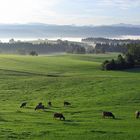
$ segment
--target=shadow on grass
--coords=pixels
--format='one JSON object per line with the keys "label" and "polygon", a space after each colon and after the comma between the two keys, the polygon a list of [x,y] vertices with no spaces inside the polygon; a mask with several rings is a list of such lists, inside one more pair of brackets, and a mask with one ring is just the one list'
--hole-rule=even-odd
{"label": "shadow on grass", "polygon": [[71,120],[65,120],[65,122],[66,122],[70,123],[75,121]]}
{"label": "shadow on grass", "polygon": [[5,119],[1,117],[0,117],[0,122],[7,122],[9,121]]}
{"label": "shadow on grass", "polygon": [[96,130],[91,130],[90,132],[94,133],[107,134],[122,134],[124,132],[112,132],[108,131]]}
{"label": "shadow on grass", "polygon": [[56,108],[62,108],[57,106],[53,106],[48,108],[50,109],[53,108],[51,109]]}
{"label": "shadow on grass", "polygon": [[122,71],[125,72],[136,73],[140,73],[140,66],[139,68],[135,68],[124,70]]}
{"label": "shadow on grass", "polygon": [[64,125],[77,126],[80,124],[73,120],[65,120],[64,123]]}
{"label": "shadow on grass", "polygon": [[76,108],[73,106],[62,106],[65,108]]}
{"label": "shadow on grass", "polygon": [[121,118],[100,118],[103,120],[115,120],[113,121],[118,120],[125,120]]}
{"label": "shadow on grass", "polygon": [[4,74],[6,75],[19,76],[37,76],[50,77],[64,77],[64,75],[63,74],[58,72],[59,73],[52,73],[44,74],[46,73],[42,74],[44,73],[38,73],[26,71],[14,70],[10,69],[12,70],[4,69],[1,68],[0,71],[12,72],[10,73],[12,74],[7,73],[9,74]]}
{"label": "shadow on grass", "polygon": [[113,120],[125,120],[121,118],[120,118],[116,118]]}
{"label": "shadow on grass", "polygon": [[54,113],[54,111],[50,110],[44,110],[41,112],[47,112]]}

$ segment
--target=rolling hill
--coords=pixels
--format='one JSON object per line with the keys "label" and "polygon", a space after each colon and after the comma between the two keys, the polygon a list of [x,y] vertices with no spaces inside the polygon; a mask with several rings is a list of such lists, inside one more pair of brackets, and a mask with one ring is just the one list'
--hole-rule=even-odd
{"label": "rolling hill", "polygon": [[[1,127],[0,132],[0,139],[8,139],[12,140],[21,139],[26,140],[30,139],[37,140],[47,140],[45,139],[54,140],[94,140],[138,140],[140,136],[139,130],[140,124],[140,120],[135,119],[134,112],[140,109],[140,70],[136,69],[124,71],[101,71],[100,68],[101,62],[107,59],[117,58],[115,57],[119,54],[106,54],[102,55],[72,55],[40,56],[36,57],[28,56],[6,55],[0,55],[0,104],[1,108],[0,113],[0,123]],[[44,111],[35,111],[34,108],[41,101],[46,107],[49,100],[52,101],[52,107],[48,108]],[[116,119],[102,119],[102,111],[112,111],[115,115]],[[66,117],[66,121],[55,120],[53,117],[54,112],[61,112]],[[69,101],[72,105],[68,107],[64,107],[63,104],[64,100]],[[23,101],[27,101],[27,107],[21,109],[20,106]]]}

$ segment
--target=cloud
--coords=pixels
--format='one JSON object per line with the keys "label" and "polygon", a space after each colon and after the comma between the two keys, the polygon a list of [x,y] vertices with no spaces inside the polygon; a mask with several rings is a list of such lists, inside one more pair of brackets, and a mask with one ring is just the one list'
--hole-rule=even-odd
{"label": "cloud", "polygon": [[140,7],[140,0],[101,0],[97,2],[97,5],[100,7],[114,7],[119,8],[125,10],[129,9],[134,8]]}
{"label": "cloud", "polygon": [[58,5],[62,0],[0,0],[0,22],[7,23],[11,23],[16,22],[21,23],[30,22],[34,22],[36,21],[41,22],[42,19],[52,17],[57,16],[57,13],[52,9]]}
{"label": "cloud", "polygon": [[139,14],[140,0],[87,0],[37,0],[0,0],[0,23],[18,23],[39,22],[45,23],[64,24],[103,24],[115,22],[124,22],[126,21],[136,23],[140,23],[139,16]]}

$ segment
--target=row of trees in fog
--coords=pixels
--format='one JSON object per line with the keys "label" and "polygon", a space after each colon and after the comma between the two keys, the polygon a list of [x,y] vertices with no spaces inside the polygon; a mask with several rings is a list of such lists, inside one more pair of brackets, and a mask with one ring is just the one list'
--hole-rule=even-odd
{"label": "row of trees in fog", "polygon": [[6,43],[0,43],[0,53],[9,53],[25,55],[31,53],[29,52],[34,51],[39,54],[57,53],[61,52],[72,53],[78,54],[93,53],[97,53],[114,52],[125,52],[126,50],[127,49],[123,46],[118,45],[118,46],[111,45],[107,44],[96,44],[96,46],[95,47],[82,43],[73,43],[66,41],[59,41],[55,43],[30,43],[24,42]]}
{"label": "row of trees in fog", "polygon": [[[79,54],[92,53],[99,53],[114,52],[118,52],[123,53],[127,52],[128,48],[130,51],[131,47],[130,48],[129,44],[122,44],[124,45],[109,43],[102,43],[104,44],[98,43],[95,45],[90,44],[86,43],[74,42],[58,40],[57,41],[38,43],[40,42],[15,42],[15,41],[11,39],[9,42],[10,43],[0,43],[0,53],[18,54],[24,55],[29,54],[33,55],[33,51],[37,56],[37,54],[41,54],[58,53],[64,53],[62,52],[71,53]],[[132,43],[132,44],[136,44],[136,43]],[[138,44],[140,44],[140,43],[137,43]]]}
{"label": "row of trees in fog", "polygon": [[29,54],[33,55],[33,52],[37,54],[41,54],[56,53],[64,52],[71,53],[85,53],[85,49],[81,44],[71,43],[67,41],[58,41],[55,43],[35,43],[37,44],[33,43],[23,42],[5,43],[0,43],[0,53],[18,54],[24,55]]}
{"label": "row of trees in fog", "polygon": [[125,45],[113,44],[102,44],[98,43],[97,45],[96,43],[95,49],[95,53],[99,53],[112,52],[119,52],[123,53],[127,51],[127,47]]}

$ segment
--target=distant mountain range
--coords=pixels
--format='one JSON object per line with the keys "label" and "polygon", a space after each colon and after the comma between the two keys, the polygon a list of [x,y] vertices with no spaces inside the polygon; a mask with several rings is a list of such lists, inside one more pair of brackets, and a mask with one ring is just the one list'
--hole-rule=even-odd
{"label": "distant mountain range", "polygon": [[114,24],[111,26],[122,27],[133,27],[136,28],[134,27],[138,28],[136,27],[140,28],[140,25],[127,24],[123,23],[118,23],[120,24]]}
{"label": "distant mountain range", "polygon": [[116,37],[128,35],[130,36],[133,35],[140,35],[140,25],[123,24],[123,23],[113,25],[91,26],[84,26],[66,25],[53,25],[37,23],[32,23],[28,24],[0,24],[0,38],[38,38],[57,37],[83,37],[81,38],[90,37]]}

